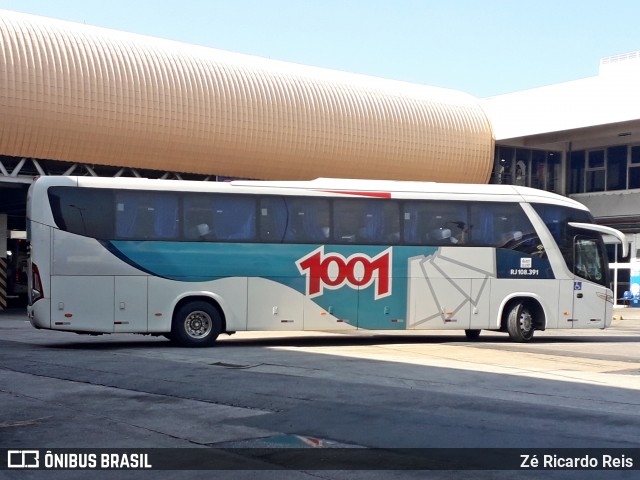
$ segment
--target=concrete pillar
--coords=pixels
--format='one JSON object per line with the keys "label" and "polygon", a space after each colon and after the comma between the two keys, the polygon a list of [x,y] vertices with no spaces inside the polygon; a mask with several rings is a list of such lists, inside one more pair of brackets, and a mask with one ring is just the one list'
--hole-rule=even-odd
{"label": "concrete pillar", "polygon": [[0,310],[6,309],[7,305],[7,290],[8,286],[7,281],[7,272],[8,268],[7,259],[7,214],[0,214]]}

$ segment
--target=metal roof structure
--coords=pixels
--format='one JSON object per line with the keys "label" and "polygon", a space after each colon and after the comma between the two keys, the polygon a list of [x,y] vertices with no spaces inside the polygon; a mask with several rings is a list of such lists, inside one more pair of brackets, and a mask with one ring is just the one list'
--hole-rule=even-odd
{"label": "metal roof structure", "polygon": [[267,179],[309,179],[321,176],[487,183],[492,168],[494,148],[493,128],[478,99],[462,92],[292,64],[19,13],[0,10],[0,155],[119,167]]}
{"label": "metal roof structure", "polygon": [[[497,141],[536,136],[547,136],[549,142],[553,142],[558,132],[562,132],[562,138],[569,138],[567,131],[614,125],[623,133],[625,124],[631,129],[637,129],[640,116],[640,97],[637,86],[640,79],[640,52],[632,52],[627,54],[603,58],[600,62],[599,75],[582,79],[495,96],[483,100],[483,106],[491,119]],[[594,135],[587,131],[585,135]]]}

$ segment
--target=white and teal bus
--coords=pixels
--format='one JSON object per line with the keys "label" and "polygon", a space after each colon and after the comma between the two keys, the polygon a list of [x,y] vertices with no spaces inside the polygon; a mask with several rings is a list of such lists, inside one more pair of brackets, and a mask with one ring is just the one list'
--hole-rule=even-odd
{"label": "white and teal bus", "polygon": [[183,346],[210,346],[220,334],[247,331],[443,330],[462,330],[472,340],[483,330],[506,331],[514,341],[530,342],[535,330],[609,327],[614,303],[602,234],[624,239],[619,231],[594,224],[589,211],[583,205],[562,196],[527,188],[499,185],[473,185],[332,179],[299,182],[237,181],[225,183],[94,177],[41,177],[34,182],[28,195],[28,237],[31,243],[28,313],[34,327],[92,334],[119,332],[164,335]]}

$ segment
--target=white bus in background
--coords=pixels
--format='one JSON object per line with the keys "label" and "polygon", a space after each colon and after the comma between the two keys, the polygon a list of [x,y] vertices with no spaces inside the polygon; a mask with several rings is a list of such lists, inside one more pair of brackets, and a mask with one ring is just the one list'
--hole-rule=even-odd
{"label": "white bus in background", "polygon": [[482,330],[506,331],[515,342],[531,341],[535,330],[608,327],[614,306],[602,233],[624,239],[618,230],[596,225],[583,205],[561,196],[524,187],[330,179],[301,182],[237,181],[226,183],[91,177],[40,177],[31,187],[28,198],[28,236],[31,243],[28,314],[34,327],[89,334],[125,332],[166,336],[183,346],[209,346],[222,333],[249,330],[448,330],[463,330],[469,339],[476,339]]}

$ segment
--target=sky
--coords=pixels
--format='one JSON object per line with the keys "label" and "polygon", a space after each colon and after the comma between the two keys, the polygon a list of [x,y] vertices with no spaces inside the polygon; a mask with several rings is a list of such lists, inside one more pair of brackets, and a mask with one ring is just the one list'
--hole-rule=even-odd
{"label": "sky", "polygon": [[481,98],[598,75],[600,58],[640,50],[640,0],[213,0],[0,0],[0,9],[12,10],[280,60],[374,76],[460,90]]}

